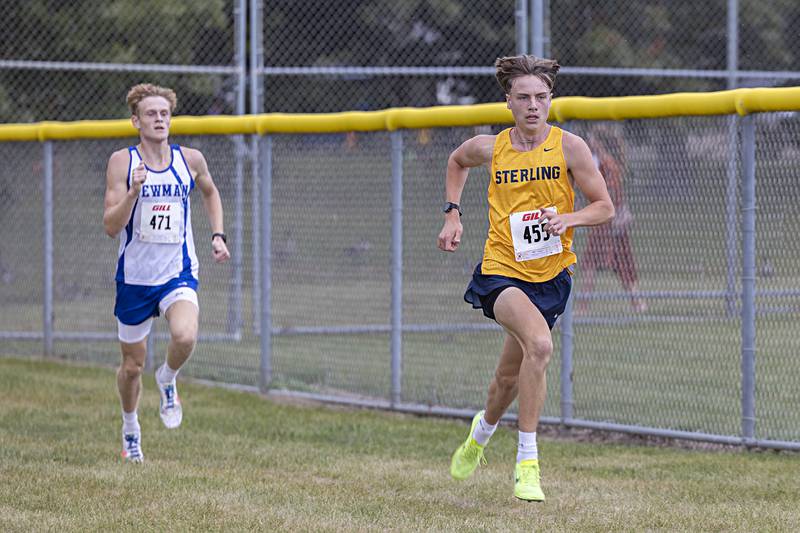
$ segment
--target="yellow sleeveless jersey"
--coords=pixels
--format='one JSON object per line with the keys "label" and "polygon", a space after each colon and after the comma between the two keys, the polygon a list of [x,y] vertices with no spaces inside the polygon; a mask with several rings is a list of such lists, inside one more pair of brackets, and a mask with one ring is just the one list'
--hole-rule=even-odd
{"label": "yellow sleeveless jersey", "polygon": [[[511,127],[498,134],[494,145],[488,191],[489,215],[489,227],[481,270],[484,275],[502,275],[532,282],[543,282],[553,279],[565,268],[576,262],[576,256],[572,251],[573,227],[560,236],[562,252],[530,260],[517,261],[512,234],[510,217],[514,213],[526,212],[554,206],[559,214],[574,212],[574,192],[569,179],[562,143],[563,131],[552,125],[545,142],[532,150],[523,153],[513,148],[510,135]],[[530,227],[536,237],[541,239],[540,228]]]}

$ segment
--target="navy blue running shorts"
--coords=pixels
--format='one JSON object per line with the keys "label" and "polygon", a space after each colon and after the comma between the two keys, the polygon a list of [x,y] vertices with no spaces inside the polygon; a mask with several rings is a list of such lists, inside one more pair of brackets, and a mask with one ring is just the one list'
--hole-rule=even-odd
{"label": "navy blue running shorts", "polygon": [[483,275],[481,271],[482,262],[477,264],[471,280],[464,295],[464,300],[476,309],[482,309],[485,316],[496,321],[493,309],[496,299],[503,290],[509,287],[516,287],[522,290],[543,315],[550,329],[554,327],[556,320],[564,311],[571,291],[572,283],[571,276],[566,268],[554,278],[544,282],[529,282],[510,277],[499,275]]}

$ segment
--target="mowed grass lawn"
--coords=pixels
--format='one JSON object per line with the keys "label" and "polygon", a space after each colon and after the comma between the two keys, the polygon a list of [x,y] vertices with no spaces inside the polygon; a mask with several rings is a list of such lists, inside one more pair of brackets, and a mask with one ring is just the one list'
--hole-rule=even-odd
{"label": "mowed grass lawn", "polygon": [[794,453],[685,449],[540,438],[546,503],[529,505],[512,497],[512,471],[517,436],[511,428],[500,428],[487,451],[488,464],[466,482],[454,482],[448,474],[449,456],[466,434],[467,422],[307,404],[289,404],[251,394],[183,382],[179,387],[185,406],[184,425],[176,431],[162,428],[156,414],[158,401],[151,377],[146,377],[140,413],[146,464],[124,465],[119,458],[120,419],[113,370],[50,361],[0,358],[0,531],[258,530],[263,531],[645,531],[800,531],[800,455]]}

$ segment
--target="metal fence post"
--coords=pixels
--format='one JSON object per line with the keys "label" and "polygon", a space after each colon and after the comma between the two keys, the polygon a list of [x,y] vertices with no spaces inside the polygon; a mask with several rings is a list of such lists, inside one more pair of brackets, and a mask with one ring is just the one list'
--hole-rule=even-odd
{"label": "metal fence post", "polygon": [[736,278],[737,260],[737,215],[738,201],[737,197],[738,177],[737,163],[738,157],[737,141],[738,137],[737,126],[738,116],[731,116],[727,118],[728,133],[727,137],[729,145],[728,150],[728,161],[726,191],[726,249],[727,253],[726,284],[726,307],[728,316],[732,317],[736,314],[737,296]]}
{"label": "metal fence post", "polygon": [[255,335],[260,335],[261,261],[261,192],[260,137],[252,134],[250,147],[252,184],[251,216],[252,232],[251,242],[252,252],[252,300],[251,304],[252,328]]}
{"label": "metal fence post", "polygon": [[[260,223],[260,182],[261,176],[259,154],[260,136],[252,135],[250,148],[252,183],[252,255],[253,259],[252,274],[253,281],[252,294],[252,315],[253,331],[255,335],[260,335],[260,320],[259,316],[261,291],[261,257],[260,248],[261,244]],[[263,93],[261,85],[263,62],[263,51],[262,10],[261,0],[250,0],[250,51],[249,55],[250,67],[250,114],[258,114],[263,112]]]}
{"label": "metal fence post", "polygon": [[402,340],[403,272],[403,134],[401,130],[395,130],[390,133],[391,140],[392,182],[392,253],[391,330],[391,401],[393,407],[400,403],[402,398]]}
{"label": "metal fence post", "polygon": [[517,54],[528,54],[528,0],[516,0],[515,17],[516,41],[516,48]]}
{"label": "metal fence post", "polygon": [[532,30],[531,35],[532,46],[531,47],[531,53],[538,57],[544,57],[544,12],[545,14],[544,0],[531,0],[530,18]]}
{"label": "metal fence post", "polygon": [[727,13],[727,58],[726,65],[728,73],[728,89],[734,88],[737,83],[738,59],[739,34],[738,31],[738,0],[728,0]]}
{"label": "metal fence post", "polygon": [[245,149],[243,136],[237,135],[233,140],[236,160],[234,176],[235,176],[233,226],[231,249],[232,257],[232,266],[229,299],[227,333],[238,337],[241,333],[242,317],[243,252],[244,248],[243,244],[244,234],[243,228],[244,222],[244,165]]}
{"label": "metal fence post", "polygon": [[247,77],[247,0],[236,0],[234,9],[235,19],[235,49],[236,63],[238,71],[237,77],[236,96],[236,113],[241,115],[245,113]]}
{"label": "metal fence post", "polygon": [[754,115],[747,115],[741,121],[743,127],[742,148],[743,181],[742,188],[742,238],[743,242],[742,273],[741,352],[742,392],[742,436],[745,443],[755,439],[755,361],[756,353],[755,343],[756,331],[755,318],[755,233],[756,219],[755,134]]}
{"label": "metal fence post", "polygon": [[573,410],[574,406],[573,391],[573,357],[574,343],[573,314],[574,293],[571,293],[567,303],[565,311],[561,318],[561,368],[560,372],[561,392],[561,400],[560,404],[561,410],[561,422],[565,423],[573,418],[574,414]]}
{"label": "metal fence post", "polygon": [[262,393],[267,393],[272,380],[272,323],[271,300],[271,240],[272,226],[271,222],[272,192],[272,157],[273,141],[272,136],[265,136],[259,143],[261,150],[260,159],[262,163],[261,202],[260,208],[261,218],[261,267],[262,277],[260,281],[261,288],[260,345],[260,378],[259,387]]}
{"label": "metal fence post", "polygon": [[[737,197],[738,173],[737,165],[738,155],[737,143],[738,135],[738,115],[732,115],[727,118],[728,125],[729,163],[727,171],[728,175],[726,190],[726,247],[727,251],[726,302],[728,316],[734,316],[736,312],[737,297],[736,276],[737,252],[737,210],[738,204]],[[728,74],[727,89],[735,89],[738,84],[737,74],[738,64],[738,0],[728,0],[727,17],[727,68]]]}
{"label": "metal fence post", "polygon": [[53,322],[54,318],[53,307],[53,210],[53,148],[52,141],[45,141],[43,145],[44,175],[43,194],[44,194],[43,203],[44,232],[43,237],[44,246],[43,250],[44,258],[43,287],[44,291],[43,298],[43,322],[44,356],[53,356]]}
{"label": "metal fence post", "polygon": [[[232,241],[232,255],[231,288],[229,299],[227,332],[237,337],[241,334],[242,318],[243,255],[244,217],[244,170],[245,148],[243,135],[233,136],[233,141],[235,148],[235,186]],[[246,0],[236,0],[234,8],[235,26],[235,55],[238,72],[236,82],[236,114],[242,116],[245,112],[246,70],[246,21],[247,13],[245,4]]]}

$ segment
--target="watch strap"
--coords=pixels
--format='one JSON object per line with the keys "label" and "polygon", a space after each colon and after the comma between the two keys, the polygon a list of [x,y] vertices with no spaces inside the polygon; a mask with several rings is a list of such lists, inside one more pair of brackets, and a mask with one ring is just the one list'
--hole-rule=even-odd
{"label": "watch strap", "polygon": [[443,212],[446,213],[454,209],[458,211],[460,217],[462,214],[462,212],[459,204],[451,202],[445,202],[444,206],[443,207]]}

